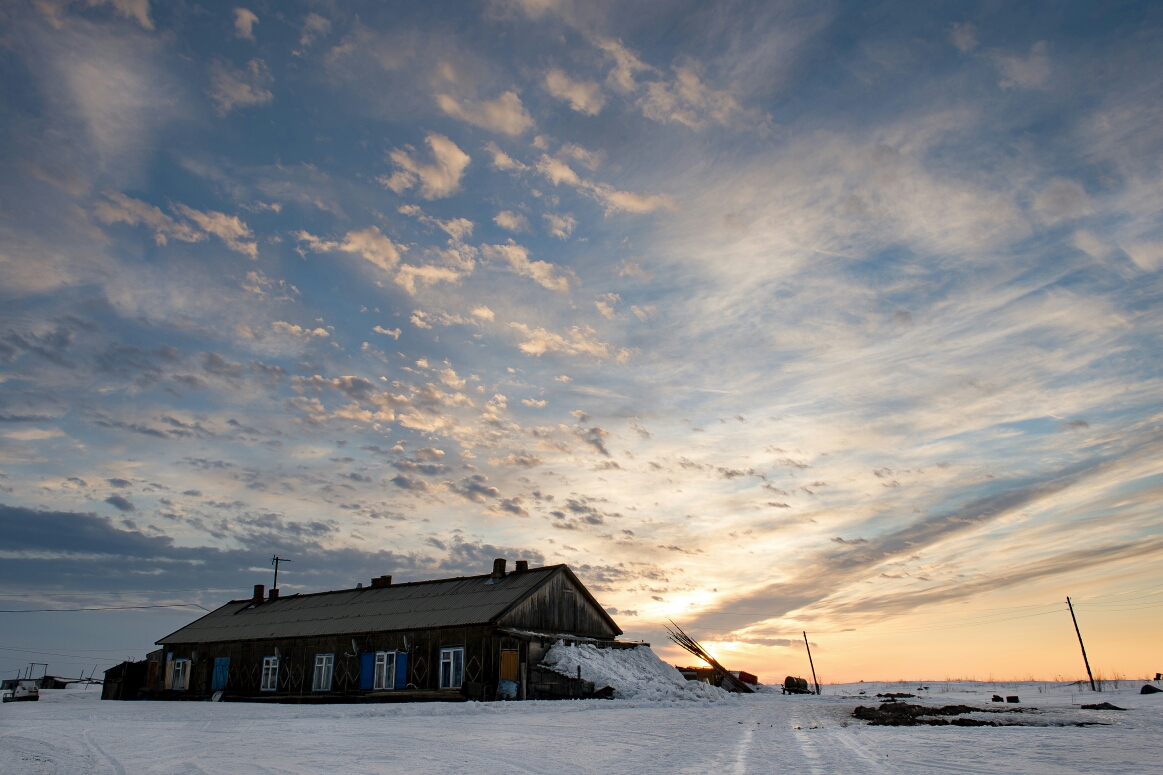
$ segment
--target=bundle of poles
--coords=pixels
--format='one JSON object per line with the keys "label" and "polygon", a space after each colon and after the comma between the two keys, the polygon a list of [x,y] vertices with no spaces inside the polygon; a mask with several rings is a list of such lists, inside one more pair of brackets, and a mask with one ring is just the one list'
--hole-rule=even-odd
{"label": "bundle of poles", "polygon": [[669,639],[690,653],[702,660],[712,668],[719,679],[719,686],[730,691],[740,693],[753,693],[754,689],[729,672],[719,663],[696,641],[684,632],[678,625],[671,621],[671,627],[666,627]]}

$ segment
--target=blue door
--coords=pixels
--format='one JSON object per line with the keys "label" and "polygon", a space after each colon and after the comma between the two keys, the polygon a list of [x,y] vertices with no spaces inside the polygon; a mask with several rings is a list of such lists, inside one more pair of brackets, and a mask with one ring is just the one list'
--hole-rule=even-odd
{"label": "blue door", "polygon": [[407,684],[407,652],[397,652],[395,661],[396,669],[395,689],[405,689]]}
{"label": "blue door", "polygon": [[375,653],[360,653],[360,690],[370,690],[374,687]]}
{"label": "blue door", "polygon": [[229,657],[220,657],[215,659],[211,690],[214,691],[224,690],[227,685],[228,679]]}

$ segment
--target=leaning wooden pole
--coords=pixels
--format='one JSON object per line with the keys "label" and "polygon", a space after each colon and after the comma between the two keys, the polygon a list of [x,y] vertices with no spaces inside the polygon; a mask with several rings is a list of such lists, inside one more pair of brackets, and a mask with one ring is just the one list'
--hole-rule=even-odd
{"label": "leaning wooden pole", "polygon": [[1079,642],[1082,654],[1087,671],[1092,691],[1096,691],[1093,675],[1091,671],[1080,631],[1070,598],[1068,596],[1066,599]]}
{"label": "leaning wooden pole", "polygon": [[817,695],[820,695],[820,688],[814,668],[814,663],[811,656],[810,650],[810,646],[808,642],[808,638],[805,630],[803,634],[811,668],[813,677],[813,682],[815,686]]}

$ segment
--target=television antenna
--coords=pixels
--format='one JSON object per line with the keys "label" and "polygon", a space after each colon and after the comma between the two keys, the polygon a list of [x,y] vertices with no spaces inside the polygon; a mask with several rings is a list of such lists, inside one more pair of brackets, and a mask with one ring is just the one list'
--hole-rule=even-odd
{"label": "television antenna", "polygon": [[270,561],[274,568],[274,581],[271,589],[277,589],[277,580],[279,564],[281,562],[291,562],[291,559],[279,557],[277,554],[273,554]]}

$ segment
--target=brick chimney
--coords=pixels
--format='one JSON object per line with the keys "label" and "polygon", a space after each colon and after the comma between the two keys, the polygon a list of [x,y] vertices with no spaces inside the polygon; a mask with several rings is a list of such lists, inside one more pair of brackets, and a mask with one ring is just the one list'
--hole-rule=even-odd
{"label": "brick chimney", "polygon": [[521,573],[529,571],[528,560],[517,560],[515,563],[515,572]]}
{"label": "brick chimney", "polygon": [[263,603],[265,586],[264,584],[255,584],[254,587],[252,600],[253,604],[258,605]]}
{"label": "brick chimney", "polygon": [[392,584],[392,575],[382,575],[382,576],[373,578],[371,581],[371,588],[377,588],[390,587]]}
{"label": "brick chimney", "polygon": [[271,588],[269,591],[269,600],[272,601],[279,599],[279,589],[275,588]]}
{"label": "brick chimney", "polygon": [[492,578],[497,579],[503,578],[506,574],[506,559],[502,558],[498,558],[494,560],[493,569],[491,575]]}

